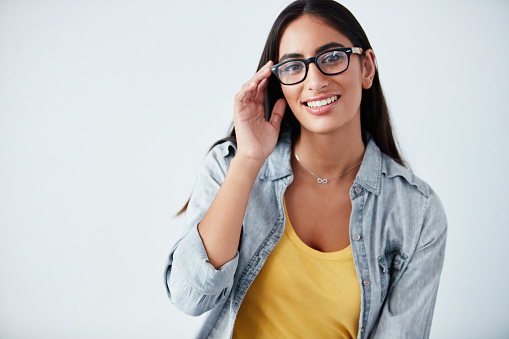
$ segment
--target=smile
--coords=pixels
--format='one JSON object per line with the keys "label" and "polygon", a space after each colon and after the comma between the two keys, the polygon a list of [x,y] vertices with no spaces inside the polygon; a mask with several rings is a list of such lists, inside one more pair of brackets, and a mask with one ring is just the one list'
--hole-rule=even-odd
{"label": "smile", "polygon": [[311,101],[304,103],[309,107],[316,108],[331,104],[331,103],[335,102],[338,98],[338,96],[334,95],[336,96],[329,97],[329,98],[315,101]]}

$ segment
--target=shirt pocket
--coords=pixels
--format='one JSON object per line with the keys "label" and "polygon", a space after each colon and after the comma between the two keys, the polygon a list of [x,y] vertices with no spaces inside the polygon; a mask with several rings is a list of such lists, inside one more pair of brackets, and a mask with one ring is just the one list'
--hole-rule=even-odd
{"label": "shirt pocket", "polygon": [[389,294],[395,284],[399,279],[402,272],[402,268],[408,257],[401,249],[397,248],[393,248],[378,256],[377,258],[379,270],[381,287],[381,302],[383,303],[385,299]]}

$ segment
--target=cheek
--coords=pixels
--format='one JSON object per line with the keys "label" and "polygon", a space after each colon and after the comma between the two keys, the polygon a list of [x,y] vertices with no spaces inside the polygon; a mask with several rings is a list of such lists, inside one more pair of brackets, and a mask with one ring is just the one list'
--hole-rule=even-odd
{"label": "cheek", "polygon": [[348,89],[349,96],[348,96],[350,101],[351,99],[352,103],[352,104],[359,105],[362,97],[362,79],[359,77],[355,77],[350,79],[347,84],[346,82],[344,87]]}
{"label": "cheek", "polygon": [[294,85],[290,86],[282,86],[282,91],[285,98],[292,111],[295,111],[300,105],[299,99],[300,93],[299,85]]}

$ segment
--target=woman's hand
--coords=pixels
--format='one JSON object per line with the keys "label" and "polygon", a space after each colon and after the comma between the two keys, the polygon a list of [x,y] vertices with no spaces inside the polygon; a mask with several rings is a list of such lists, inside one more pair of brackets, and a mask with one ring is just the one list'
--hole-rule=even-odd
{"label": "woman's hand", "polygon": [[[235,97],[234,120],[237,143],[237,153],[230,163],[227,173],[214,198],[209,208],[203,199],[197,199],[202,205],[198,210],[208,209],[198,225],[198,231],[206,251],[209,263],[216,269],[223,267],[226,263],[234,259],[239,248],[240,236],[250,194],[261,167],[266,158],[274,149],[278,139],[280,127],[286,105],[285,99],[281,99],[276,102],[269,122],[265,121],[263,104],[264,94],[268,84],[271,62],[264,66],[246,83]],[[217,176],[213,177],[207,172],[206,180],[213,180],[213,184],[206,189],[217,189]]]}
{"label": "woman's hand", "polygon": [[277,101],[273,109],[270,121],[266,121],[264,115],[264,96],[271,73],[270,68],[274,63],[270,60],[244,85],[239,93],[235,96],[234,113],[234,121],[237,143],[237,156],[243,157],[248,160],[261,165],[274,149],[278,139],[281,122],[286,108],[286,101],[282,98]]}

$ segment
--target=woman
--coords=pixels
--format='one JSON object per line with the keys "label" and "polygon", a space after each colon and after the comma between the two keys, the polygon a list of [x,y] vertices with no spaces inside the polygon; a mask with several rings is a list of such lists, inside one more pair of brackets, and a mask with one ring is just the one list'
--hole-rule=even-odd
{"label": "woman", "polygon": [[346,8],[331,0],[295,1],[281,13],[272,27],[256,74],[242,88],[234,100],[234,130],[230,138],[218,142],[205,159],[186,212],[186,232],[172,249],[166,273],[168,293],[173,303],[186,314],[198,315],[211,310],[200,333],[199,338],[257,337],[314,338],[428,338],[444,254],[446,233],[446,219],[441,203],[429,186],[405,168],[392,135],[390,120],[378,77],[374,53],[361,26]]}

